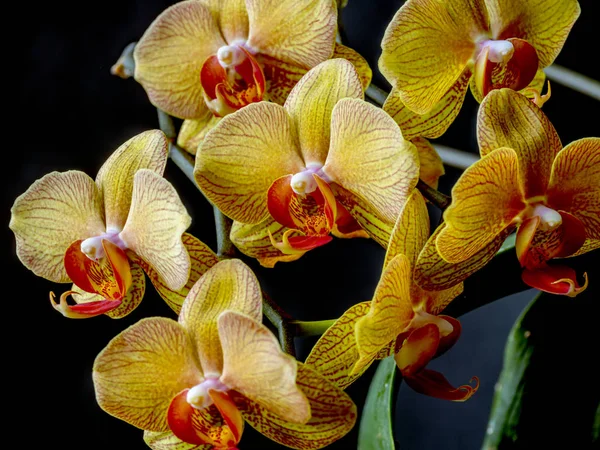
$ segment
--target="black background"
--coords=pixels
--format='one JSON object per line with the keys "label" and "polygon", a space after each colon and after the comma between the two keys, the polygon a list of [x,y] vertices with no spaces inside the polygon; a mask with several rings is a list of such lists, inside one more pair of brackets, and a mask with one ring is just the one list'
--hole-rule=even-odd
{"label": "black background", "polygon": [[[50,308],[48,291],[62,292],[67,285],[57,286],[32,274],[16,259],[14,237],[8,228],[9,210],[16,196],[24,192],[34,180],[53,170],[79,169],[94,177],[104,160],[124,141],[142,131],[157,127],[156,113],[142,89],[133,79],[123,80],[109,74],[109,69],[127,44],[138,39],[154,18],[172,1],[108,1],[75,5],[61,2],[31,3],[16,6],[25,10],[5,19],[11,34],[8,45],[18,50],[17,63],[5,59],[4,73],[11,78],[4,88],[17,99],[4,107],[11,119],[5,123],[4,180],[5,260],[9,270],[4,282],[3,335],[3,381],[9,425],[4,427],[5,436],[13,436],[26,448],[99,449],[106,448],[145,449],[141,431],[104,413],[95,402],[90,373],[94,357],[115,335],[141,318],[153,315],[175,317],[149,284],[143,304],[129,316],[118,321],[103,317],[80,321],[65,319]],[[464,334],[453,350],[430,366],[443,371],[452,383],[464,383],[473,375],[481,377],[481,390],[464,405],[427,398],[402,387],[399,393],[396,434],[404,450],[431,449],[478,449],[484,434],[494,385],[501,366],[504,342],[512,322],[532,296],[532,290],[491,304],[461,318]],[[380,274],[383,250],[371,241],[362,240],[336,241],[310,253],[295,263],[278,265],[269,271],[250,262],[267,291],[298,319],[311,320],[337,317],[351,304],[369,299]],[[374,82],[383,87],[388,86],[376,70],[384,29],[402,1],[374,0],[350,0],[343,14],[350,45],[367,58],[375,72]],[[565,144],[579,138],[598,135],[598,102],[553,82],[552,100],[543,107]],[[556,63],[597,79],[598,40],[591,0],[582,0],[582,13]],[[176,187],[194,220],[190,232],[215,249],[212,209],[173,163],[169,161],[165,175]],[[437,142],[476,153],[477,149],[474,134],[475,102],[469,93],[457,122]],[[247,426],[241,445],[242,449],[276,448]],[[347,391],[361,406],[374,367]],[[330,448],[355,449],[358,427]],[[440,188],[447,192],[459,173],[449,168]],[[314,341],[298,342],[301,359]]]}

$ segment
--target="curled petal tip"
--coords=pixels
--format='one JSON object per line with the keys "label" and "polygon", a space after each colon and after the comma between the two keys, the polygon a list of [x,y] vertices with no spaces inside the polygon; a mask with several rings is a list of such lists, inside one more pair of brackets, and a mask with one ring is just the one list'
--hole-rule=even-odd
{"label": "curled petal tip", "polygon": [[541,92],[534,88],[527,88],[522,91],[525,93],[529,93],[534,97],[530,100],[540,108],[551,98],[551,87],[549,79],[548,81],[548,86],[546,94],[541,94]]}
{"label": "curled petal tip", "polygon": [[59,304],[55,300],[55,294],[50,292],[49,296],[52,307],[65,317],[75,319],[81,319],[94,317],[105,313],[114,309],[120,305],[122,301],[120,300],[109,300],[105,299],[71,306],[66,302],[69,295],[80,294],[76,291],[69,290],[60,295]]}
{"label": "curled petal tip", "polygon": [[563,294],[569,297],[575,297],[579,294],[586,290],[589,284],[589,280],[586,272],[583,274],[585,281],[583,286],[579,286],[577,282],[569,278],[565,278],[559,279],[551,283],[553,285],[561,283],[568,283],[569,287],[567,292]]}

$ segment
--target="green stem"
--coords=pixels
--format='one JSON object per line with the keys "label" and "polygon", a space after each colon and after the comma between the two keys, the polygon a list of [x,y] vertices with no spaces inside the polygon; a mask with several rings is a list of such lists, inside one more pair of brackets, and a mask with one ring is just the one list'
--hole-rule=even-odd
{"label": "green stem", "polygon": [[300,337],[311,336],[318,336],[323,334],[331,326],[335,323],[337,319],[328,319],[330,320],[308,321],[303,321],[293,320],[288,323],[293,327],[295,335]]}
{"label": "green stem", "polygon": [[292,356],[296,357],[296,353],[294,341],[295,333],[295,329],[290,324],[291,316],[280,307],[263,290],[263,314],[277,330],[280,343],[284,351]]}
{"label": "green stem", "polygon": [[231,258],[236,256],[236,249],[230,238],[230,234],[233,221],[222,213],[217,207],[213,205],[213,211],[215,223],[215,227],[217,242],[217,255],[220,257]]}

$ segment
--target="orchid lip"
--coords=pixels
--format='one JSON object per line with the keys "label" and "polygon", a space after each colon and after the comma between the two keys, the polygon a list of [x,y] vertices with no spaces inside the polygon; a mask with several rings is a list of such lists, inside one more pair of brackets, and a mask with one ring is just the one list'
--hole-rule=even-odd
{"label": "orchid lip", "polygon": [[88,238],[81,242],[80,250],[90,259],[94,261],[98,261],[106,256],[102,244],[102,240],[107,240],[123,250],[128,248],[124,241],[119,237],[120,230],[108,230],[106,233]]}
{"label": "orchid lip", "polygon": [[418,310],[420,311],[415,311],[415,315],[411,321],[410,326],[411,329],[416,329],[420,327],[430,323],[434,323],[438,328],[441,336],[446,336],[450,334],[454,329],[452,325],[447,321],[439,317],[426,312],[422,310]]}
{"label": "orchid lip", "polygon": [[197,385],[189,389],[187,393],[186,400],[193,408],[200,409],[204,409],[213,404],[213,400],[209,394],[209,390],[214,390],[224,392],[228,391],[230,389],[218,379],[220,378],[210,378],[206,378],[206,379]]}

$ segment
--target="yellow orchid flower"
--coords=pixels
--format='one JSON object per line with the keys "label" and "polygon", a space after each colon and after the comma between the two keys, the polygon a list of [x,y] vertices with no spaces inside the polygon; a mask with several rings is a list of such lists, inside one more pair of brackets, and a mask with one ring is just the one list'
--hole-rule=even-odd
{"label": "yellow orchid flower", "polygon": [[425,200],[416,189],[409,198],[396,223],[385,257],[383,271],[371,302],[364,302],[353,306],[327,330],[315,345],[306,362],[321,372],[331,381],[344,388],[356,380],[376,360],[395,354],[395,359],[406,383],[416,391],[437,398],[456,401],[465,401],[478,390],[478,380],[474,376],[475,386],[465,385],[456,388],[451,385],[442,374],[425,368],[429,361],[452,347],[460,335],[461,328],[458,320],[440,313],[464,289],[461,283],[446,290],[436,291],[424,291],[413,280],[414,267],[418,256],[429,235],[429,219]]}
{"label": "yellow orchid flower", "polygon": [[387,28],[381,44],[382,52],[379,62],[381,72],[393,87],[383,107],[399,124],[407,140],[417,136],[436,138],[443,134],[457,116],[462,105],[469,83],[472,93],[479,103],[490,90],[501,88],[525,90],[537,100],[545,79],[542,69],[552,65],[581,11],[577,0],[547,0],[531,1],[509,0],[407,0],[397,12]]}
{"label": "yellow orchid flower", "polygon": [[355,425],[356,407],[349,396],[314,370],[281,351],[276,337],[262,324],[262,300],[260,286],[252,271],[240,260],[232,259],[219,262],[207,271],[193,286],[184,302],[178,321],[157,317],[143,319],[116,336],[96,358],[93,369],[93,377],[97,401],[104,411],[145,431],[145,441],[154,449],[178,448],[235,449],[240,441],[245,421],[272,440],[295,449],[319,449],[344,436]]}
{"label": "yellow orchid flower", "polygon": [[477,135],[482,158],[464,172],[452,190],[452,203],[444,213],[444,222],[430,239],[419,260],[416,279],[425,289],[443,289],[462,280],[485,264],[497,251],[507,236],[517,229],[516,248],[518,259],[523,269],[522,276],[524,282],[530,286],[550,293],[575,296],[588,285],[580,286],[574,270],[561,264],[555,264],[551,259],[578,255],[600,247],[600,138],[586,138],[575,141],[563,148],[555,129],[540,108],[524,96],[509,89],[492,91],[482,102],[478,117]]}
{"label": "yellow orchid flower", "polygon": [[156,18],[136,45],[134,52],[135,68],[134,77],[145,89],[152,104],[173,116],[184,119],[178,138],[178,144],[193,154],[206,134],[222,117],[251,103],[266,100],[282,104],[296,82],[311,68],[334,55],[350,59],[361,68],[366,84],[370,83],[371,71],[363,57],[351,49],[335,43],[337,27],[337,9],[333,0],[285,0],[274,2],[267,0],[185,0],[169,7]]}
{"label": "yellow orchid flower", "polygon": [[343,59],[330,59],[313,68],[297,83],[283,106],[267,102],[252,104],[224,118],[205,138],[196,157],[194,173],[198,185],[204,193],[223,213],[239,223],[232,231],[232,240],[243,253],[258,258],[263,265],[272,266],[276,261],[296,259],[307,251],[327,243],[333,238],[329,234],[340,237],[367,237],[366,230],[382,245],[386,245],[395,220],[409,193],[416,184],[419,176],[419,157],[415,146],[404,140],[398,126],[385,112],[363,100],[363,91],[356,71],[351,63]]}
{"label": "yellow orchid flower", "polygon": [[[133,137],[118,148],[101,167],[95,181],[81,171],[53,172],[36,181],[27,191],[16,199],[12,208],[10,226],[16,237],[17,254],[22,263],[37,275],[57,283],[73,282],[75,287],[61,296],[60,303],[55,303],[53,292],[50,296],[53,306],[66,317],[83,318],[104,314],[114,318],[120,318],[130,313],[140,303],[145,291],[145,272],[161,295],[173,309],[178,310],[190,286],[205,270],[216,262],[217,258],[207,246],[194,237],[184,232],[190,225],[191,220],[172,185],[162,177],[168,155],[167,139],[160,130],[150,130]],[[66,298],[72,294],[77,305],[69,306]]]}

